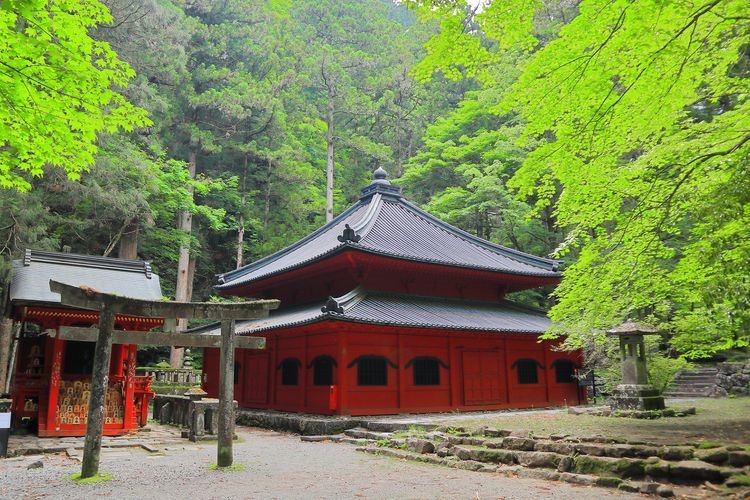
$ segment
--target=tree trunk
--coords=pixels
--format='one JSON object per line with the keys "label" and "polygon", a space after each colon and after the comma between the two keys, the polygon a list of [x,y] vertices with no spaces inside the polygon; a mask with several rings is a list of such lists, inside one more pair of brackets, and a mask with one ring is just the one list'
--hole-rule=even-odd
{"label": "tree trunk", "polygon": [[9,318],[3,318],[0,322],[0,392],[4,392],[7,385],[7,381],[10,376],[10,355],[13,336],[13,320]]}
{"label": "tree trunk", "polygon": [[330,222],[333,218],[333,186],[334,164],[334,114],[335,110],[334,101],[334,97],[331,86],[329,88],[328,99],[327,122],[327,168],[326,172],[327,176],[326,191],[326,222]]}
{"label": "tree trunk", "polygon": [[270,215],[271,193],[272,183],[271,178],[272,170],[272,166],[270,154],[267,161],[267,180],[266,187],[264,195],[264,209],[263,228],[265,232],[268,226]]}
{"label": "tree trunk", "polygon": [[119,244],[118,258],[134,260],[138,258],[138,241],[140,226],[138,221],[132,221],[123,232]]}
{"label": "tree trunk", "polygon": [[243,162],[244,166],[242,176],[242,186],[238,224],[237,248],[236,255],[236,270],[243,266],[243,251],[245,228],[244,229],[245,220],[246,198],[247,159],[247,155],[244,156]]}
{"label": "tree trunk", "polygon": [[[190,302],[190,291],[191,287],[189,282],[190,246],[188,241],[181,244],[179,249],[179,253],[175,291],[175,301],[182,302]],[[189,235],[192,231],[192,214],[188,210],[179,212],[178,219],[178,229],[185,232]],[[172,347],[170,351],[170,365],[174,368],[182,368],[183,349]],[[191,179],[195,177],[197,155],[195,151],[191,151],[189,157],[188,168]],[[177,323],[177,331],[184,331],[187,327],[187,319],[180,319]],[[189,188],[190,197],[193,195],[193,189]]]}

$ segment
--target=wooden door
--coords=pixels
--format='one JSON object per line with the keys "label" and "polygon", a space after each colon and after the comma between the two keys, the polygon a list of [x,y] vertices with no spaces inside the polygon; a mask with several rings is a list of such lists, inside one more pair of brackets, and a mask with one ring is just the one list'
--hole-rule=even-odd
{"label": "wooden door", "polygon": [[248,403],[265,404],[268,402],[268,356],[262,355],[258,356],[246,356],[243,368],[242,380],[243,386],[243,400]]}
{"label": "wooden door", "polygon": [[504,382],[501,369],[501,357],[498,351],[463,351],[462,356],[464,405],[478,405],[495,404],[504,402]]}

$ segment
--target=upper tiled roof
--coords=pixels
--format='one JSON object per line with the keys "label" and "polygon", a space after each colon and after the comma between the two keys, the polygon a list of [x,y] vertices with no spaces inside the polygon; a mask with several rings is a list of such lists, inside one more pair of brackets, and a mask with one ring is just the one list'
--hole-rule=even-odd
{"label": "upper tiled roof", "polygon": [[50,279],[75,286],[86,285],[101,292],[145,300],[160,300],[162,296],[159,277],[151,272],[150,264],[144,261],[31,250],[27,250],[24,259],[14,261],[14,274],[10,285],[9,300],[15,302],[35,302],[60,304],[60,295],[49,290]]}
{"label": "upper tiled roof", "polygon": [[[327,302],[310,304],[271,312],[267,318],[236,322],[236,333],[249,334],[304,325],[325,320],[334,320],[395,326],[497,332],[541,334],[549,327],[550,321],[544,313],[506,301],[494,303],[368,292],[360,287],[338,298],[330,298]],[[212,325],[204,329],[219,332],[219,325]]]}
{"label": "upper tiled roof", "polygon": [[443,265],[538,277],[560,277],[556,261],[531,255],[483,240],[442,221],[403,199],[398,188],[389,184],[379,168],[372,184],[365,189],[359,201],[332,221],[296,243],[269,256],[236,270],[220,275],[217,289],[225,290],[299,267],[345,249],[350,248],[396,258]]}

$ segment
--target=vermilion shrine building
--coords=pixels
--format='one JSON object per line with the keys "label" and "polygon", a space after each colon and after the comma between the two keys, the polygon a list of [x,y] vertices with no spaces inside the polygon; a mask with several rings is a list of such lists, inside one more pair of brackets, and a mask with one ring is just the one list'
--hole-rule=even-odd
{"label": "vermilion shrine building", "polygon": [[[11,388],[13,426],[37,426],[39,436],[85,436],[95,343],[62,340],[57,333],[62,326],[97,327],[98,312],[60,306],[60,295],[49,290],[49,279],[76,286],[85,285],[101,292],[148,300],[161,300],[160,278],[152,272],[148,262],[60,253],[27,250],[23,260],[14,262],[15,269],[8,296],[8,315],[20,324]],[[149,399],[155,396],[149,387],[150,377],[135,376],[137,346],[117,344],[113,346],[105,406],[104,435],[124,434],[146,424]],[[146,331],[163,323],[162,319],[117,315],[115,329]]]}
{"label": "vermilion shrine building", "polygon": [[[281,299],[281,307],[266,319],[238,322],[237,333],[268,338],[265,351],[236,350],[235,397],[241,407],[314,413],[355,415],[515,408],[578,404],[585,397],[572,374],[580,362],[580,353],[556,351],[554,342],[537,340],[550,324],[546,314],[506,300],[509,293],[560,282],[556,262],[490,243],[449,225],[403,199],[398,188],[390,184],[383,169],[377,169],[373,183],[363,190],[359,201],[329,223],[293,245],[249,265],[221,275],[216,288],[221,295]],[[204,350],[204,388],[214,397],[218,389],[218,349]]]}

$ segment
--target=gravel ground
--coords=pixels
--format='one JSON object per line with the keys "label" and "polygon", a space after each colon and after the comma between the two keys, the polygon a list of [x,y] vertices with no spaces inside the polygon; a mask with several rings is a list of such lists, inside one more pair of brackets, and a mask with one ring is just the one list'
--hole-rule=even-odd
{"label": "gravel ground", "polygon": [[[100,471],[112,474],[113,480],[94,484],[78,485],[65,477],[80,471],[80,463],[62,454],[15,458],[0,461],[0,499],[71,498],[91,499],[100,497],[145,499],[260,498],[298,499],[307,498],[410,498],[535,499],[542,498],[571,499],[634,498],[639,497],[614,490],[538,480],[510,478],[374,456],[358,452],[351,445],[330,443],[302,443],[296,435],[238,427],[239,440],[234,447],[235,463],[245,464],[245,470],[230,472],[210,471],[207,467],[216,461],[216,443],[166,445],[161,452],[151,453],[135,448],[103,450]],[[43,462],[43,468],[26,469],[28,465],[39,460]]]}

